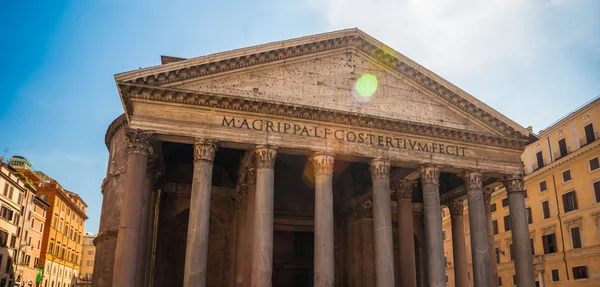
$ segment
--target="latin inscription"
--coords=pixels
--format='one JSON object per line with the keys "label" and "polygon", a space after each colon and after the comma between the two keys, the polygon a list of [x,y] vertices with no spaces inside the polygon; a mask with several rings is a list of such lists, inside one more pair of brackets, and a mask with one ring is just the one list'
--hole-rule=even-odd
{"label": "latin inscription", "polygon": [[259,131],[263,131],[284,134],[288,134],[309,137],[331,139],[369,145],[375,145],[383,147],[414,150],[422,152],[445,154],[464,157],[467,148],[458,146],[432,142],[423,142],[416,140],[404,138],[391,137],[368,133],[356,132],[350,130],[325,128],[317,126],[313,126],[299,125],[291,123],[256,119],[254,120],[248,120],[244,118],[229,117],[223,116],[222,126],[227,127]]}

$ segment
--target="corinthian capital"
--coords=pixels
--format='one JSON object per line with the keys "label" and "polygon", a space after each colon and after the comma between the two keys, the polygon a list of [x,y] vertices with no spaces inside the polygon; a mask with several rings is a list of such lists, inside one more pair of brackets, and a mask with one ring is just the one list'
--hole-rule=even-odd
{"label": "corinthian capital", "polygon": [[144,131],[139,129],[134,129],[128,128],[124,130],[127,138],[128,146],[128,153],[136,153],[141,155],[148,156],[150,144],[154,134],[153,132]]}
{"label": "corinthian capital", "polygon": [[423,184],[431,183],[429,184],[439,184],[439,178],[441,171],[442,168],[440,166],[432,165],[425,165],[420,168],[421,180]]}
{"label": "corinthian capital", "polygon": [[505,187],[507,191],[507,193],[519,192],[523,192],[524,187],[524,183],[523,178],[521,175],[515,175],[513,176],[505,177],[504,182],[503,182]]}
{"label": "corinthian capital", "polygon": [[461,174],[461,176],[464,180],[468,191],[473,190],[481,190],[482,188],[482,175],[481,173],[477,171],[473,171],[469,170]]}
{"label": "corinthian capital", "polygon": [[212,140],[201,139],[197,139],[194,144],[194,162],[200,161],[204,161],[213,162],[215,155],[217,149],[216,142]]}
{"label": "corinthian capital", "polygon": [[277,152],[275,147],[269,146],[260,146],[255,149],[254,153],[256,161],[256,167],[259,168],[273,168],[274,166],[275,161]]}
{"label": "corinthian capital", "polygon": [[412,199],[412,197],[413,191],[416,185],[416,181],[400,180],[396,180],[398,181],[394,181],[391,185],[391,189],[396,193],[398,199]]}
{"label": "corinthian capital", "polygon": [[332,154],[324,153],[317,153],[310,158],[310,160],[313,165],[315,175],[331,175],[333,174],[334,166],[334,157]]}
{"label": "corinthian capital", "polygon": [[491,201],[491,197],[493,190],[494,189],[489,188],[485,188],[483,192],[484,204],[486,205],[490,205]]}
{"label": "corinthian capital", "polygon": [[390,173],[391,167],[391,161],[387,159],[377,158],[379,159],[373,159],[369,164],[371,173],[372,181],[379,180],[389,180]]}
{"label": "corinthian capital", "polygon": [[453,201],[449,202],[448,207],[451,215],[463,215],[464,206],[462,200],[451,200]]}

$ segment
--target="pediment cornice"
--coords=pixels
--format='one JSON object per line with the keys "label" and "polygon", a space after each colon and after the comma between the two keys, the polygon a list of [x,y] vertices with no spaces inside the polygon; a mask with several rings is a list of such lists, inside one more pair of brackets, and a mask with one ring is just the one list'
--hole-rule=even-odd
{"label": "pediment cornice", "polygon": [[532,140],[536,137],[525,129],[460,89],[406,57],[381,43],[358,29],[351,29],[269,44],[181,61],[160,66],[120,74],[115,76],[118,83],[134,84],[148,86],[166,86],[189,81],[195,79],[248,68],[253,66],[271,63],[288,61],[294,58],[336,50],[352,50],[365,55],[390,69],[436,96],[443,102],[473,119],[489,127],[497,133],[505,137]]}
{"label": "pediment cornice", "polygon": [[128,115],[133,113],[133,105],[132,100],[147,100],[183,104],[254,113],[338,124],[370,129],[375,129],[420,136],[450,140],[467,143],[512,149],[523,150],[528,141],[527,139],[506,137],[480,133],[464,130],[413,122],[403,121],[394,119],[309,106],[251,98],[205,92],[197,92],[172,88],[164,88],[152,86],[122,83],[119,87]]}

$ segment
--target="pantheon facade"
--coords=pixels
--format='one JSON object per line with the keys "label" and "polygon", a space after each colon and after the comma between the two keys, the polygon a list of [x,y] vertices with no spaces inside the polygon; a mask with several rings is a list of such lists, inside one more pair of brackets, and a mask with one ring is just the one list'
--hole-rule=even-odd
{"label": "pantheon facade", "polygon": [[347,29],[187,59],[163,56],[161,65],[114,75],[124,111],[108,128],[105,139],[109,152],[108,171],[102,185],[103,202],[99,234],[94,241],[97,251],[94,268],[94,286],[446,286],[441,209],[444,205],[460,215],[468,207],[470,233],[465,233],[462,223],[453,231],[454,269],[463,272],[467,267],[465,237],[470,235],[474,286],[496,286],[497,272],[491,246],[490,194],[494,188],[504,184],[508,192],[518,286],[535,286],[524,199],[521,153],[537,136],[447,81],[358,29]]}

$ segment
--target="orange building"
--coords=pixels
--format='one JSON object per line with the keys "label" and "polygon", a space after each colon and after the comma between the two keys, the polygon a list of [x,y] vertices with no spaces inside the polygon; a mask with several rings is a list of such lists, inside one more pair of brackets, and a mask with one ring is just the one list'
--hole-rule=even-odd
{"label": "orange building", "polygon": [[[46,211],[45,221],[43,225],[38,226],[34,223],[34,227],[43,227],[43,236],[40,246],[41,251],[38,266],[43,268],[43,278],[39,287],[62,287],[73,286],[77,281],[82,254],[82,249],[85,219],[87,219],[86,213],[87,205],[78,194],[66,190],[55,180],[41,172],[28,169],[24,169],[20,171],[34,183],[37,188],[38,195],[44,197],[49,206]],[[31,242],[35,246],[37,242]]]}

